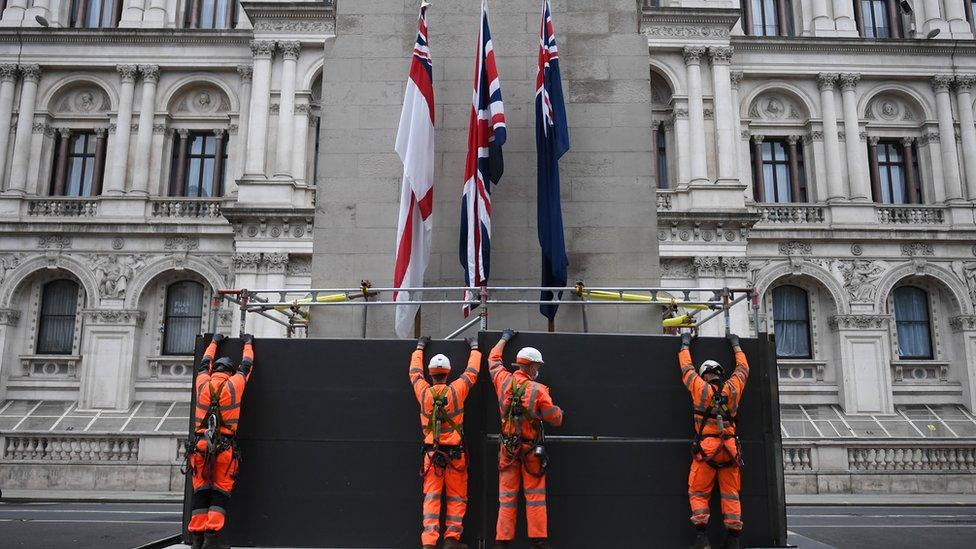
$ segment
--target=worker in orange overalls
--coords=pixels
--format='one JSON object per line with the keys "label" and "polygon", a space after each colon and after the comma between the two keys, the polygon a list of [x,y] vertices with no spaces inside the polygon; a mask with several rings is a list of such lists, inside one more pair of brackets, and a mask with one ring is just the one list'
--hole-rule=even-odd
{"label": "worker in orange overalls", "polygon": [[424,437],[424,458],[422,471],[424,496],[421,541],[424,549],[434,549],[440,536],[440,513],[442,496],[447,498],[443,549],[467,549],[467,545],[460,542],[467,504],[468,464],[463,438],[464,403],[480,372],[481,356],[477,338],[466,339],[471,349],[467,368],[460,377],[448,385],[447,380],[451,367],[449,359],[442,354],[435,355],[427,366],[433,384],[427,382],[423,374],[423,352],[431,338],[425,336],[419,339],[410,361],[409,378],[421,409],[420,419]]}
{"label": "worker in orange overalls", "polygon": [[739,497],[742,459],[736,429],[736,417],[749,374],[748,362],[735,334],[729,334],[727,338],[734,352],[736,365],[735,370],[727,380],[723,379],[723,367],[713,359],[703,362],[696,371],[690,352],[692,335],[684,332],[678,358],[683,382],[690,392],[694,408],[696,440],[693,444],[693,457],[689,477],[689,496],[691,511],[691,522],[698,532],[692,549],[710,549],[710,544],[706,534],[706,529],[710,516],[709,503],[717,475],[724,521],[727,533],[724,549],[739,549],[739,534],[743,527]]}
{"label": "worker in orange overalls", "polygon": [[241,411],[241,399],[253,366],[253,335],[243,335],[244,346],[240,365],[236,367],[230,358],[224,357],[214,361],[218,345],[226,338],[221,334],[215,334],[196,370],[195,389],[196,402],[194,416],[196,438],[188,444],[186,471],[192,476],[191,518],[187,527],[193,538],[192,549],[221,549],[228,547],[219,541],[219,535],[224,526],[226,510],[237,475],[239,455],[235,438]]}
{"label": "worker in orange overalls", "polygon": [[562,425],[564,412],[552,402],[548,386],[535,381],[544,362],[541,354],[536,348],[526,347],[518,352],[515,365],[519,369],[512,374],[504,367],[502,356],[506,343],[517,334],[512,330],[505,330],[489,356],[490,373],[498,400],[502,422],[499,458],[499,511],[496,528],[496,548],[509,548],[515,536],[517,501],[520,486],[524,488],[528,536],[534,549],[547,549],[546,471],[547,461],[545,452],[543,422],[555,427]]}

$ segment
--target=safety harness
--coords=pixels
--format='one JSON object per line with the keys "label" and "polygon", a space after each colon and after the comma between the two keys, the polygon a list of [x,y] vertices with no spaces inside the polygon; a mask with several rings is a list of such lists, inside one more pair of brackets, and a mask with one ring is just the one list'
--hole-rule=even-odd
{"label": "safety harness", "polygon": [[[197,435],[192,442],[188,440],[186,444],[185,461],[182,472],[192,471],[192,465],[190,459],[192,454],[199,454],[203,456],[204,477],[211,477],[217,456],[229,447],[233,449],[233,459],[228,464],[228,470],[235,461],[240,463],[240,453],[234,436],[225,434],[220,430],[227,425],[222,415],[220,403],[220,396],[230,379],[226,378],[216,389],[211,382],[207,384],[210,397],[210,403],[200,425],[206,425],[204,432]],[[206,449],[201,451],[198,446],[201,439],[206,441]]]}
{"label": "safety harness", "polygon": [[[529,384],[528,380],[520,384],[513,380],[506,401],[506,405],[502,415],[502,432],[501,441],[507,460],[499,465],[499,470],[503,470],[509,467],[517,460],[521,462],[524,470],[533,476],[538,477],[543,476],[548,465],[548,458],[545,452],[544,441],[544,429],[541,420],[533,416],[523,407],[522,400]],[[527,421],[535,430],[537,436],[527,445],[522,436],[522,421]],[[532,471],[525,459],[529,454],[534,454],[539,458],[540,464],[538,471]],[[506,435],[505,431],[511,433]],[[528,445],[528,449],[523,448]]]}
{"label": "safety harness", "polygon": [[[424,435],[432,435],[432,443],[423,445],[423,453],[430,458],[430,465],[421,469],[421,476],[425,476],[430,466],[434,466],[438,474],[442,474],[444,469],[448,467],[459,471],[464,469],[453,466],[453,461],[467,454],[463,445],[440,445],[441,434],[456,432],[463,438],[463,428],[451,419],[445,408],[448,402],[447,393],[449,388],[445,386],[439,393],[433,386],[429,389],[432,395],[432,405],[430,413],[424,415],[428,422],[424,428]],[[442,425],[446,425],[447,430],[442,430]]]}
{"label": "safety harness", "polygon": [[[712,404],[703,411],[696,409],[693,413],[700,418],[700,423],[696,421],[696,438],[692,445],[693,453],[714,469],[720,469],[733,466],[743,466],[741,448],[736,429],[736,434],[725,434],[725,421],[728,420],[735,429],[737,425],[737,419],[736,414],[732,412],[728,405],[728,397],[724,392],[725,383],[723,379],[716,389],[709,383],[708,388],[712,390]],[[715,461],[716,456],[725,448],[724,441],[733,439],[735,443],[735,456],[725,461]],[[702,447],[702,441],[706,438],[719,438],[722,442],[710,456]],[[704,430],[709,420],[715,420],[720,431],[716,434],[704,434]]]}

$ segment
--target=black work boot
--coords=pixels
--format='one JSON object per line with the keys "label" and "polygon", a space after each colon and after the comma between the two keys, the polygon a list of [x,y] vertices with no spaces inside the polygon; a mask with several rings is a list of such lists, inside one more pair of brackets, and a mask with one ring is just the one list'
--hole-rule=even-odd
{"label": "black work boot", "polygon": [[219,538],[221,533],[214,531],[207,531],[205,534],[202,549],[231,549],[229,545],[222,544]]}
{"label": "black work boot", "polygon": [[530,547],[533,549],[550,549],[550,545],[548,543],[547,539],[543,538],[537,538],[535,539],[530,539]]}
{"label": "black work boot", "polygon": [[739,532],[729,531],[728,530],[724,546],[724,549],[739,549]]}
{"label": "black work boot", "polygon": [[191,545],[191,549],[202,549],[204,541],[204,534],[201,532],[194,532],[196,533],[191,533],[191,537],[192,541]]}
{"label": "black work boot", "polygon": [[710,549],[710,543],[707,536],[705,531],[698,531],[695,540],[691,546],[691,549]]}
{"label": "black work boot", "polygon": [[468,549],[468,546],[456,539],[450,538],[446,538],[443,545],[443,549]]}

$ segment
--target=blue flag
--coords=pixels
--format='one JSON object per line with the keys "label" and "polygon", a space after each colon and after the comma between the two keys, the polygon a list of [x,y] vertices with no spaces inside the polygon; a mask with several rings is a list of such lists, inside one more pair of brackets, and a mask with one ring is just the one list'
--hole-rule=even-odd
{"label": "blue flag", "polygon": [[[559,66],[559,58],[552,20],[550,0],[543,0],[539,61],[537,77],[536,110],[536,123],[538,178],[537,208],[539,240],[542,252],[542,266],[541,287],[565,287],[568,281],[568,260],[566,252],[561,209],[558,160],[570,149],[569,134]],[[555,317],[558,305],[542,304],[539,311],[551,320]],[[553,292],[543,291],[540,300],[551,301],[554,297]],[[559,292],[560,300],[563,292]]]}

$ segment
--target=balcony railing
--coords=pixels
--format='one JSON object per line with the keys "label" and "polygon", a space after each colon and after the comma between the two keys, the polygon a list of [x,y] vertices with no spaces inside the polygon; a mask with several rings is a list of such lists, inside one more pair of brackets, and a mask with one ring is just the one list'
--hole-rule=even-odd
{"label": "balcony railing", "polygon": [[757,210],[760,215],[759,223],[782,224],[821,224],[825,222],[826,218],[825,207],[819,205],[803,204],[757,204]]}
{"label": "balcony railing", "polygon": [[884,224],[907,225],[940,225],[945,223],[945,208],[938,206],[900,205],[880,205],[877,207],[879,223]]}
{"label": "balcony railing", "polygon": [[95,217],[98,212],[98,198],[75,198],[55,197],[51,198],[28,199],[27,206],[28,216],[35,217]]}
{"label": "balcony railing", "polygon": [[218,199],[194,199],[185,198],[181,199],[156,199],[152,201],[151,217],[156,218],[182,218],[205,219],[218,219],[222,217],[222,201]]}

